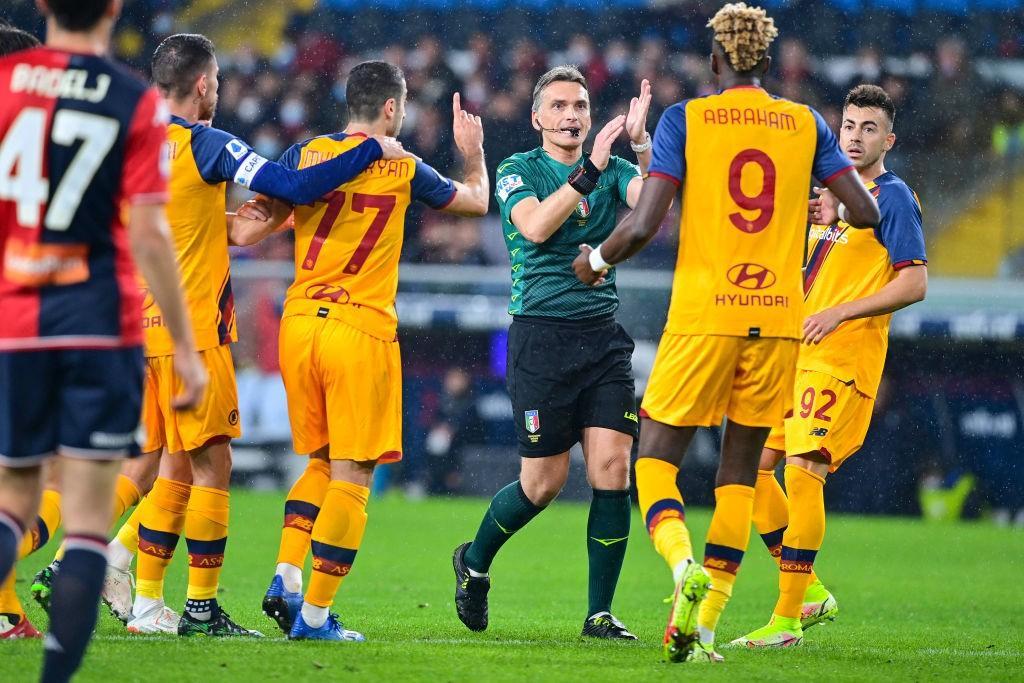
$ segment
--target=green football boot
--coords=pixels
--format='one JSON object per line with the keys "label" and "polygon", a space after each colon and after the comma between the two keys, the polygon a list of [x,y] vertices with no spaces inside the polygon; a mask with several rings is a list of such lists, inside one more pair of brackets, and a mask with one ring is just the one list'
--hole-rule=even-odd
{"label": "green football boot", "polygon": [[810,585],[805,594],[801,612],[801,621],[802,629],[806,631],[813,626],[829,621],[834,621],[839,612],[837,601],[819,580]]}
{"label": "green football boot", "polygon": [[789,618],[773,615],[769,623],[765,626],[732,641],[729,645],[736,646],[744,646],[750,648],[781,648],[797,646],[802,642],[803,634],[800,619],[796,618]]}
{"label": "green football boot", "polygon": [[711,584],[711,578],[703,568],[695,562],[690,562],[675,587],[670,613],[663,640],[663,655],[668,662],[682,662],[687,660],[698,640],[697,629],[697,617],[700,605],[706,596]]}
{"label": "green football boot", "polygon": [[720,663],[724,661],[724,657],[714,650],[714,643],[708,644],[704,644],[698,640],[694,645],[692,650],[685,661],[695,663]]}

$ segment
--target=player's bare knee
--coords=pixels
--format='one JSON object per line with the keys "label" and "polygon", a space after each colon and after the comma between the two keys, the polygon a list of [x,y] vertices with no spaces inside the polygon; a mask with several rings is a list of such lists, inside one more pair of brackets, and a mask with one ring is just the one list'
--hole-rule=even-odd
{"label": "player's bare knee", "polygon": [[42,484],[43,488],[57,491],[61,491],[61,476],[60,463],[59,459],[51,458],[44,463],[42,467]]}
{"label": "player's bare knee", "polygon": [[361,461],[336,459],[330,461],[331,467],[331,477],[332,481],[344,481],[369,488],[372,484],[374,470],[376,465],[376,461]]}
{"label": "player's bare knee", "polygon": [[646,457],[664,461],[676,466],[680,466],[686,451],[696,431],[696,427],[677,427],[657,422],[648,418],[642,418],[640,432],[638,452],[639,457]]}
{"label": "player's bare knee", "polygon": [[629,451],[611,454],[598,460],[592,459],[588,466],[588,480],[592,488],[603,490],[621,490],[627,488],[629,484],[630,456]]}
{"label": "player's bare knee", "polygon": [[828,475],[830,466],[828,458],[819,451],[814,451],[797,456],[793,456],[786,458],[787,467],[791,465],[805,469],[819,477],[824,478]]}
{"label": "player's bare knee", "polygon": [[106,537],[113,519],[113,505],[115,482],[121,466],[120,461],[95,461],[64,458],[62,463],[63,477],[62,509],[64,526],[67,534],[86,534]]}
{"label": "player's bare knee", "polygon": [[158,469],[158,477],[186,484],[193,484],[193,462],[187,451],[177,453],[164,453],[160,458]]}
{"label": "player's bare knee", "polygon": [[218,439],[206,445],[202,448],[192,452],[192,463],[193,485],[224,490],[229,489],[232,461],[230,441]]}
{"label": "player's bare knee", "polygon": [[764,448],[762,451],[758,467],[761,470],[774,470],[785,456],[784,452],[769,448]]}
{"label": "player's bare knee", "polygon": [[543,458],[523,458],[520,475],[520,482],[525,494],[536,506],[545,506],[552,502],[559,494],[567,481],[569,460],[567,452],[554,456]]}
{"label": "player's bare knee", "polygon": [[526,495],[535,506],[542,507],[547,506],[556,499],[564,486],[565,479],[544,479],[525,482],[521,482]]}
{"label": "player's bare knee", "polygon": [[160,451],[143,454],[136,458],[124,462],[120,473],[132,481],[143,495],[147,494],[152,488],[159,473],[160,457]]}
{"label": "player's bare knee", "polygon": [[40,465],[31,467],[15,468],[0,467],[0,508],[15,517],[26,527],[35,519],[39,505],[42,489],[42,473]]}

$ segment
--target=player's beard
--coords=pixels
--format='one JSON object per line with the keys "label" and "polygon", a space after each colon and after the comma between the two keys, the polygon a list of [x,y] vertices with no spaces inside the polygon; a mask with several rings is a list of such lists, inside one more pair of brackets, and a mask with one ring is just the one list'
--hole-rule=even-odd
{"label": "player's beard", "polygon": [[866,152],[862,154],[859,160],[855,161],[854,166],[858,172],[869,168],[876,164],[882,156],[883,152],[880,151],[869,157]]}
{"label": "player's beard", "polygon": [[208,101],[204,99],[200,102],[199,113],[199,121],[212,121],[215,115],[218,99],[217,97],[213,97]]}

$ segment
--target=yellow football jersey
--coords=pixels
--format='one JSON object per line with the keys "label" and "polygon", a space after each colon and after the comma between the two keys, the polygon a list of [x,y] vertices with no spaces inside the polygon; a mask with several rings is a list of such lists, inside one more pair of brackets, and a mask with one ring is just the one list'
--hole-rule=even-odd
{"label": "yellow football jersey", "polygon": [[[896,271],[904,267],[927,263],[923,234],[921,208],[916,194],[894,173],[886,172],[866,185],[879,204],[881,220],[878,230],[854,228],[842,221],[829,226],[812,225],[808,235],[807,261],[804,272],[805,314],[810,315],[839,304],[866,297],[879,291],[896,276]],[[868,396],[875,396],[884,366],[891,314],[848,321],[841,325],[818,345],[801,347],[797,368],[825,373],[843,381],[854,381],[858,390]]]}
{"label": "yellow football jersey", "polygon": [[801,329],[802,297],[800,270],[806,226],[808,195],[812,176],[824,183],[853,168],[820,115],[808,106],[774,97],[759,87],[735,87],[710,96],[685,101],[668,108],[656,128],[650,174],[683,185],[679,247],[670,306],[665,331],[669,334],[799,338]]}
{"label": "yellow football jersey", "polygon": [[[355,328],[380,339],[393,340],[397,332],[395,301],[406,211],[413,200],[419,200],[434,208],[443,208],[455,197],[455,185],[425,163],[411,159],[376,161],[354,179],[310,205],[295,207],[295,280],[286,293],[284,314],[326,315],[330,311]],[[340,133],[315,138],[291,147],[281,158],[281,164],[288,168],[299,169],[321,163],[361,144],[367,137]]]}
{"label": "yellow football jersey", "polygon": [[[166,154],[170,167],[167,215],[180,273],[185,302],[191,320],[198,351],[237,341],[225,213],[226,180],[231,180],[238,163],[252,150],[228,133],[199,124],[191,124],[178,117],[172,117],[167,133]],[[146,292],[143,315],[146,356],[151,357],[174,354],[174,346],[161,312],[152,295]]]}

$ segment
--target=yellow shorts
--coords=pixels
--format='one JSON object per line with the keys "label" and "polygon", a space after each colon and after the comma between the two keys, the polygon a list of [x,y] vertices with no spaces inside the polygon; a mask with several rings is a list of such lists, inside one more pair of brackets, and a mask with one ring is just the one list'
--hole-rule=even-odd
{"label": "yellow shorts", "polygon": [[172,401],[181,392],[181,382],[174,372],[173,355],[146,358],[146,366],[143,408],[142,413],[143,453],[155,452],[165,447],[171,453],[195,450],[218,438],[238,438],[241,434],[239,419],[236,379],[229,345],[223,345],[199,352],[209,376],[209,383],[201,404],[192,410],[179,411],[172,408]]}
{"label": "yellow shorts", "polygon": [[338,319],[308,315],[290,315],[282,319],[279,346],[281,372],[287,396],[288,410],[296,454],[307,455],[330,443],[329,458],[340,460],[395,462],[402,458],[401,358],[397,341],[388,342],[366,334]]}
{"label": "yellow shorts", "polygon": [[828,374],[810,370],[799,370],[794,385],[793,414],[785,420],[785,428],[773,428],[765,447],[793,456],[818,451],[827,459],[832,473],[861,447],[869,427],[875,399],[860,392],[853,382],[844,382]]}
{"label": "yellow shorts", "polygon": [[712,335],[680,335],[664,334],[661,340],[641,408],[641,415],[662,423],[675,426],[717,426],[726,415],[731,421],[751,427],[771,427],[781,425],[792,400],[792,385],[798,351],[798,341],[794,339],[737,337]]}

